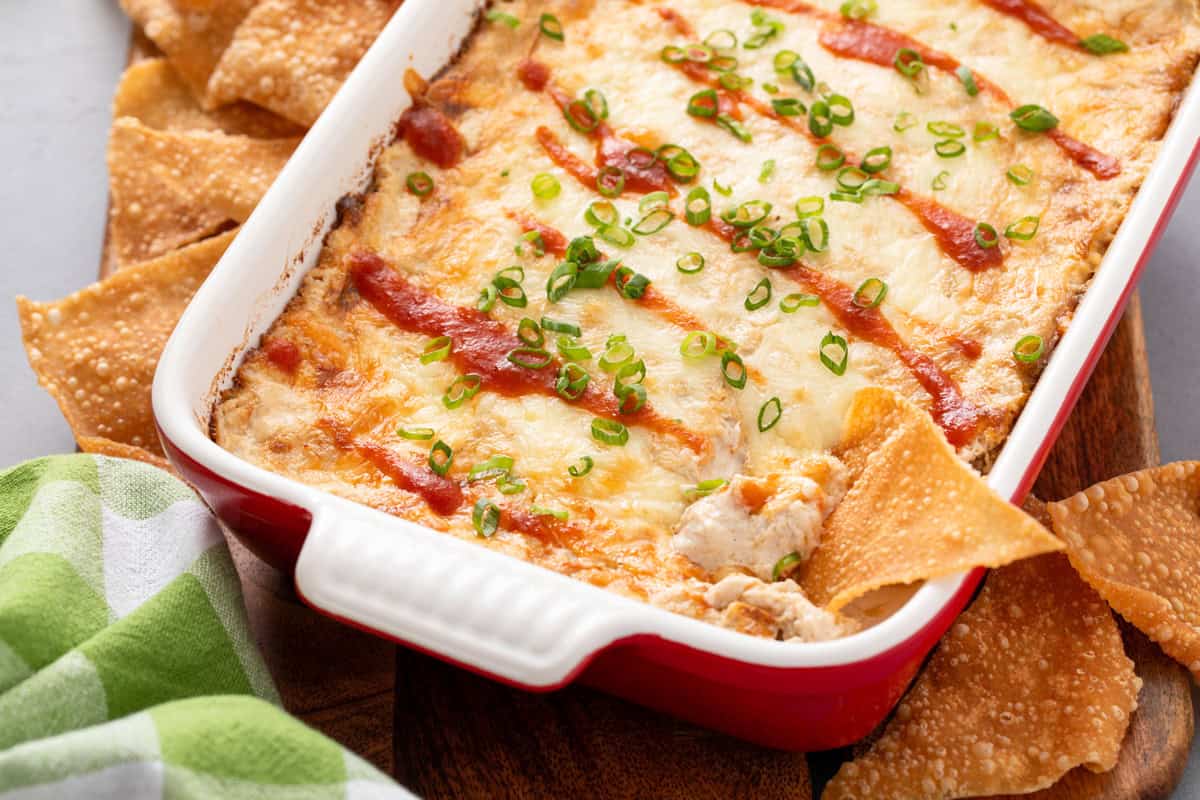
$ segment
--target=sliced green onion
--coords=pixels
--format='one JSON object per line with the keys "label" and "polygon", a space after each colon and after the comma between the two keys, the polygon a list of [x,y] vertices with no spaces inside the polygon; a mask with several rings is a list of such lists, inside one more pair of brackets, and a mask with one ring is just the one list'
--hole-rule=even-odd
{"label": "sliced green onion", "polygon": [[602,120],[607,119],[609,115],[608,105],[605,96],[598,90],[593,88],[585,91],[583,99],[585,104],[595,119]]}
{"label": "sliced green onion", "polygon": [[592,355],[589,349],[578,342],[574,337],[567,335],[559,335],[556,340],[556,345],[559,353],[567,360],[578,362],[587,361],[591,359]]}
{"label": "sliced green onion", "polygon": [[1039,360],[1042,356],[1044,352],[1044,341],[1042,337],[1038,335],[1026,335],[1017,342],[1013,349],[1013,356],[1017,361],[1025,363],[1033,363]]}
{"label": "sliced green onion", "polygon": [[492,280],[492,284],[497,291],[499,300],[510,307],[523,308],[527,306],[528,300],[523,287],[519,281],[499,272]]}
{"label": "sliced green onion", "polygon": [[803,250],[803,244],[801,240],[793,237],[777,238],[766,247],[760,250],[757,256],[759,263],[770,268],[778,269],[792,266]]}
{"label": "sliced green onion", "polygon": [[918,121],[914,115],[909,112],[901,112],[897,115],[893,124],[893,131],[900,133],[917,126]]}
{"label": "sliced green onion", "polygon": [[706,224],[711,219],[711,198],[707,190],[700,186],[698,186],[689,191],[686,197],[685,210],[685,218],[689,225],[698,226]]}
{"label": "sliced green onion", "polygon": [[[808,217],[800,220],[801,237],[806,249],[815,253],[822,253],[828,248],[830,239],[829,226],[823,217]],[[814,226],[817,235],[814,235]]]}
{"label": "sliced green onion", "polygon": [[644,213],[665,208],[669,206],[670,196],[666,191],[656,191],[645,195],[640,201],[638,207],[640,212]]}
{"label": "sliced green onion", "polygon": [[515,479],[507,475],[503,475],[496,482],[496,488],[501,494],[508,495],[513,495],[521,493],[527,488],[527,484],[519,478]]}
{"label": "sliced green onion", "polygon": [[939,191],[946,189],[947,185],[947,179],[951,174],[947,171],[941,171],[934,179],[932,183],[932,190]]}
{"label": "sliced green onion", "polygon": [[636,238],[632,232],[618,225],[613,225],[602,227],[597,229],[597,234],[605,241],[616,246],[623,248],[627,248],[633,245],[636,240]]}
{"label": "sliced green onion", "polygon": [[1058,118],[1045,108],[1034,104],[1029,104],[1020,107],[1010,113],[1010,117],[1017,126],[1024,130],[1032,132],[1044,132],[1055,128],[1059,122]]}
{"label": "sliced green onion", "polygon": [[915,81],[919,78],[925,67],[922,56],[917,50],[910,48],[902,48],[896,51],[893,61],[893,65],[900,74],[911,81]]}
{"label": "sliced green onion", "polygon": [[802,101],[797,98],[773,98],[771,101],[772,109],[777,115],[787,117],[803,115],[807,113],[807,108]]}
{"label": "sliced green onion", "polygon": [[1117,53],[1127,52],[1129,48],[1127,44],[1106,34],[1101,33],[1089,36],[1080,41],[1080,45],[1085,49],[1093,54],[1100,55],[1107,55]]}
{"label": "sliced green onion", "polygon": [[591,434],[594,439],[608,445],[623,446],[628,442],[629,432],[626,426],[618,422],[601,418],[594,418],[591,424]]}
{"label": "sliced green onion", "polygon": [[744,306],[746,310],[753,311],[763,307],[770,302],[772,295],[772,286],[769,278],[762,278],[746,297],[744,301]]}
{"label": "sliced green onion", "polygon": [[1010,239],[1022,241],[1028,241],[1033,239],[1037,234],[1040,224],[1040,216],[1027,216],[1019,219],[1008,226],[1005,230],[1004,235]]}
{"label": "sliced green onion", "polygon": [[686,358],[696,360],[715,354],[717,345],[717,336],[709,331],[692,331],[686,335],[680,347],[680,354]]}
{"label": "sliced green onion", "polygon": [[689,115],[704,118],[714,118],[718,112],[718,98],[715,89],[706,89],[694,93],[689,99],[686,110]]}
{"label": "sliced green onion", "polygon": [[675,45],[666,45],[660,52],[660,56],[663,61],[670,64],[677,64],[688,60],[686,51],[682,48]]}
{"label": "sliced green onion", "polygon": [[963,65],[956,70],[956,75],[962,83],[967,94],[972,97],[977,96],[979,91],[973,72],[967,67]]}
{"label": "sliced green onion", "polygon": [[678,271],[685,274],[694,274],[700,272],[705,267],[705,260],[702,254],[696,251],[692,251],[677,259],[676,266]]}
{"label": "sliced green onion", "polygon": [[556,177],[548,173],[539,173],[531,180],[531,190],[536,197],[543,200],[548,200],[553,199],[559,195],[561,191],[561,185]]}
{"label": "sliced green onion", "polygon": [[518,28],[520,21],[518,18],[510,14],[494,9],[489,9],[485,15],[485,19],[490,22],[499,22],[514,30]]}
{"label": "sliced green onion", "polygon": [[721,353],[721,369],[722,375],[727,384],[735,389],[744,389],[748,374],[741,357],[732,351],[726,350]]}
{"label": "sliced green onion", "polygon": [[943,158],[952,158],[962,156],[966,151],[966,146],[959,139],[947,139],[935,143],[934,150],[937,155]]}
{"label": "sliced green onion", "polygon": [[716,50],[726,50],[736,48],[738,41],[736,34],[730,30],[726,29],[719,29],[709,34],[704,40],[704,44]]}
{"label": "sliced green onion", "polygon": [[817,150],[815,163],[819,170],[830,171],[838,169],[845,164],[845,156],[842,150],[838,147],[830,143],[824,143]]}
{"label": "sliced green onion", "polygon": [[410,428],[400,427],[397,431],[397,435],[404,439],[408,440],[423,441],[432,439],[435,434],[434,429],[426,427],[416,427]]}
{"label": "sliced green onion", "polygon": [[565,261],[556,266],[552,272],[547,282],[547,296],[550,301],[557,303],[576,285],[579,268],[575,262]]}
{"label": "sliced green onion", "polygon": [[553,14],[549,13],[543,13],[539,20],[539,27],[542,34],[554,40],[561,42],[564,40],[564,33],[562,25],[558,18]]}
{"label": "sliced green onion", "polygon": [[619,293],[627,299],[637,300],[641,298],[650,284],[649,278],[627,267],[618,267],[614,283]]}
{"label": "sliced green onion", "polygon": [[861,205],[865,199],[862,193],[857,191],[851,192],[840,191],[830,192],[829,197],[831,201],[838,202],[849,202]]}
{"label": "sliced green onion", "polygon": [[815,77],[810,66],[806,64],[803,60],[798,60],[791,66],[790,73],[794,81],[807,91],[811,91],[814,87],[816,83]]}
{"label": "sliced green onion", "polygon": [[734,208],[722,213],[722,219],[735,227],[746,229],[754,227],[764,220],[771,212],[773,206],[770,202],[759,200],[753,200],[742,203]]}
{"label": "sliced green onion", "polygon": [[990,140],[999,137],[1000,134],[997,126],[989,122],[976,122],[973,131],[973,139],[976,143]]}
{"label": "sliced green onion", "polygon": [[496,454],[471,468],[468,474],[468,481],[486,480],[508,474],[514,466],[514,459],[510,456],[502,454]]}
{"label": "sliced green onion", "polygon": [[714,178],[713,183],[714,190],[719,194],[726,197],[730,196],[732,193],[732,186],[725,186],[721,184]]}
{"label": "sliced green onion", "polygon": [[[679,151],[665,158],[664,162],[668,171],[675,180],[685,183],[694,179],[700,170],[700,164],[691,153],[679,147]],[[663,149],[665,145],[659,148],[660,154]]]}
{"label": "sliced green onion", "polygon": [[824,138],[830,135],[833,129],[830,105],[822,99],[811,104],[809,110],[808,123],[811,133],[818,138]]}
{"label": "sliced green onion", "polygon": [[582,477],[590,473],[594,467],[594,459],[586,455],[581,457],[579,463],[568,466],[569,476],[577,478]]}
{"label": "sliced green onion", "polygon": [[855,121],[855,114],[852,103],[848,97],[838,94],[831,94],[826,99],[830,112],[830,119],[835,125],[844,126],[849,126]]}
{"label": "sliced green onion", "polygon": [[695,486],[690,488],[685,491],[685,497],[692,499],[708,496],[719,491],[728,484],[728,480],[724,479],[709,479],[700,482]]}
{"label": "sliced green onion", "polygon": [[539,231],[535,230],[531,230],[523,234],[520,240],[514,249],[516,255],[523,257],[525,254],[525,244],[531,245],[533,257],[541,258],[545,253],[545,249],[544,242]]}
{"label": "sliced green onion", "polygon": [[727,114],[718,114],[716,117],[716,124],[737,138],[744,143],[750,143],[752,140],[752,136],[742,123],[731,116]]}
{"label": "sliced green onion", "polygon": [[892,148],[889,146],[881,146],[869,150],[863,158],[860,164],[860,169],[869,174],[875,174],[884,170],[890,165],[892,158]]}
{"label": "sliced green onion", "polygon": [[966,133],[965,129],[961,126],[957,124],[945,121],[933,121],[926,124],[926,128],[928,132],[938,137],[955,139],[964,137]]}
{"label": "sliced green onion", "polygon": [[775,159],[769,159],[763,163],[759,176],[759,182],[764,184],[769,182],[774,173],[776,164]]}
{"label": "sliced green onion", "polygon": [[619,221],[619,213],[614,205],[610,202],[606,200],[592,202],[587,208],[584,215],[587,222],[594,227],[598,227],[615,224]]}
{"label": "sliced green onion", "polygon": [[750,247],[757,249],[761,249],[769,246],[778,236],[778,232],[768,226],[761,225],[749,230],[749,235]]}
{"label": "sliced green onion", "polygon": [[636,353],[632,346],[622,339],[614,340],[610,338],[610,342],[598,362],[601,369],[606,372],[613,373],[626,364],[632,362]]}
{"label": "sliced green onion", "polygon": [[[841,376],[846,372],[848,361],[848,345],[846,339],[829,331],[823,338],[819,347],[820,360],[828,369],[836,375]],[[832,349],[833,355],[829,354]]]}
{"label": "sliced green onion", "polygon": [[523,344],[532,347],[541,347],[544,343],[545,337],[538,322],[530,317],[524,317],[518,322],[517,335]]}
{"label": "sliced green onion", "polygon": [[[718,80],[721,86],[726,89],[732,91],[738,91],[750,87],[753,83],[753,79],[747,76],[742,76],[728,70],[720,75]],[[716,69],[716,65],[710,64],[710,68]]]}
{"label": "sliced green onion", "polygon": [[[633,414],[639,412],[644,406],[647,400],[645,387],[638,383],[625,384],[617,383],[614,387],[614,393],[618,400],[618,414]],[[632,404],[626,402],[633,398]]]}
{"label": "sliced green onion", "polygon": [[565,399],[572,401],[577,400],[581,397],[590,381],[590,375],[576,363],[569,362],[561,366],[555,384],[556,392]]}
{"label": "sliced green onion", "polygon": [[1016,185],[1021,186],[1027,185],[1032,181],[1035,176],[1035,172],[1030,168],[1022,163],[1009,168],[1006,174],[1009,180]]}
{"label": "sliced green onion", "polygon": [[847,0],[840,5],[840,13],[845,17],[849,19],[859,20],[864,19],[874,13],[878,8],[876,0]]}
{"label": "sliced green onion", "polygon": [[424,197],[429,195],[433,190],[435,185],[433,179],[425,172],[419,171],[410,173],[406,176],[406,185],[409,192],[419,197]]}
{"label": "sliced green onion", "polygon": [[814,307],[819,305],[819,297],[815,295],[803,293],[792,293],[784,297],[780,303],[780,310],[787,314],[794,313],[799,309],[803,307]]}
{"label": "sliced green onion", "polygon": [[501,510],[495,503],[486,498],[479,498],[474,505],[472,513],[472,522],[478,537],[483,538],[489,538],[497,532],[501,518]]}
{"label": "sliced green onion", "polygon": [[795,202],[795,210],[797,217],[802,219],[807,217],[818,216],[822,214],[824,210],[824,199],[819,196],[810,196],[801,198]]}
{"label": "sliced green onion", "polygon": [[494,306],[499,293],[495,286],[489,284],[482,289],[479,298],[476,303],[476,308],[485,313],[490,312]]}
{"label": "sliced green onion", "polygon": [[566,521],[569,517],[569,513],[564,510],[558,510],[541,507],[535,504],[530,504],[530,513],[536,516],[549,516],[561,522]]}
{"label": "sliced green onion", "polygon": [[453,452],[451,447],[442,440],[438,440],[432,447],[429,455],[428,462],[431,469],[440,476],[444,477],[449,471],[453,462]]}
{"label": "sliced green onion", "polygon": [[596,182],[597,191],[603,196],[611,198],[618,197],[623,191],[625,184],[624,171],[617,167],[609,165],[601,168],[597,173]]}
{"label": "sliced green onion", "polygon": [[665,208],[659,208],[644,215],[632,228],[633,233],[644,236],[652,234],[660,231],[670,223],[674,218],[674,213]]}
{"label": "sliced green onion", "polygon": [[777,52],[773,59],[773,67],[776,73],[781,74],[789,74],[793,66],[801,60],[799,53],[791,50],[784,49]]}
{"label": "sliced green onion", "polygon": [[540,325],[542,330],[555,333],[566,334],[576,337],[581,336],[581,330],[579,326],[573,323],[565,322],[551,319],[543,316]]}
{"label": "sliced green onion", "polygon": [[854,166],[845,166],[838,171],[836,178],[837,184],[842,190],[850,192],[858,191],[870,178],[864,170]]}
{"label": "sliced green onion", "polygon": [[553,361],[552,355],[545,348],[535,347],[521,347],[510,350],[506,355],[507,360],[517,366],[528,369],[537,370],[543,369]]}
{"label": "sliced green onion", "polygon": [[888,292],[888,287],[887,283],[878,278],[869,278],[860,285],[853,296],[853,304],[864,309],[872,309],[877,307],[882,303]]}
{"label": "sliced green onion", "polygon": [[447,409],[457,409],[478,393],[482,385],[483,377],[477,374],[469,373],[457,377],[443,395],[442,402]]}
{"label": "sliced green onion", "polygon": [[792,552],[779,559],[774,566],[772,572],[772,580],[775,582],[789,578],[794,571],[801,565],[802,560],[798,553]]}
{"label": "sliced green onion", "polygon": [[877,178],[872,178],[864,183],[859,190],[859,194],[864,197],[869,196],[880,196],[897,194],[900,189],[899,184],[895,182],[882,180]]}
{"label": "sliced green onion", "polygon": [[711,47],[701,44],[689,44],[684,49],[685,59],[692,62],[705,64],[711,61],[715,56],[715,51]]}
{"label": "sliced green onion", "polygon": [[758,430],[764,433],[774,427],[780,420],[782,416],[782,405],[779,397],[772,397],[761,407],[758,413],[757,422]]}
{"label": "sliced green onion", "polygon": [[993,226],[985,222],[979,222],[975,224],[974,233],[974,239],[979,247],[985,249],[989,249],[997,246],[999,242],[999,235]]}

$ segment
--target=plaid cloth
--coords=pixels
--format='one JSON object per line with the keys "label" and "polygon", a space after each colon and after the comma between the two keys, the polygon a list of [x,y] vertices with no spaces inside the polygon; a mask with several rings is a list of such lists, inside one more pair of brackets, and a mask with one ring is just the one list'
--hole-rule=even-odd
{"label": "plaid cloth", "polygon": [[55,798],[231,798],[351,798],[412,797],[368,764],[282,711],[273,682],[251,639],[236,571],[217,523],[187,486],[160,470],[137,462],[87,455],[42,458],[0,472],[0,800]]}

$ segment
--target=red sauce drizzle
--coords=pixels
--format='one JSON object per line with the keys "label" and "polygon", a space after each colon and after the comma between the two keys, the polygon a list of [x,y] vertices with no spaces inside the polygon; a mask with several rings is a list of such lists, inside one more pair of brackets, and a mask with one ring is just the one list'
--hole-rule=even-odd
{"label": "red sauce drizzle", "polygon": [[564,257],[569,243],[566,236],[556,228],[541,222],[531,215],[521,211],[509,211],[508,216],[519,224],[524,232],[536,231],[540,236],[546,252],[560,258]]}
{"label": "red sauce drizzle", "polygon": [[[447,304],[432,294],[410,283],[375,253],[357,252],[350,257],[350,275],[359,293],[381,313],[400,328],[432,337],[449,336],[455,344],[450,359],[461,372],[479,374],[488,390],[511,396],[541,394],[557,397],[555,385],[560,364],[556,360],[541,369],[525,368],[510,362],[506,354],[524,344],[500,322],[477,310]],[[673,436],[695,452],[704,452],[709,447],[706,439],[675,421],[659,417],[648,404],[634,414],[621,414],[617,397],[597,380],[589,383],[582,396],[572,403],[598,416],[645,427]]]}
{"label": "red sauce drizzle", "polygon": [[302,358],[301,352],[295,343],[287,339],[268,337],[262,341],[262,350],[271,363],[288,374],[294,374]]}
{"label": "red sauce drizzle", "polygon": [[318,423],[333,436],[335,445],[339,450],[356,453],[389,477],[402,489],[420,495],[435,513],[445,516],[453,513],[462,505],[463,497],[459,483],[433,472],[426,464],[418,464],[375,442],[354,436],[346,426],[333,420],[323,419]]}
{"label": "red sauce drizzle", "polygon": [[552,161],[574,177],[578,181],[586,187],[595,188],[598,175],[598,170],[577,156],[563,144],[556,134],[544,126],[540,126],[536,132],[537,140]]}
{"label": "red sauce drizzle", "polygon": [[995,10],[1018,19],[1035,32],[1050,41],[1070,46],[1076,48],[1080,48],[1080,38],[1056,20],[1039,5],[1031,0],[981,0]]}
{"label": "red sauce drizzle", "polygon": [[662,19],[672,24],[679,34],[686,37],[692,37],[696,34],[694,28],[688,20],[672,8],[659,7],[656,11]]}
{"label": "red sauce drizzle", "polygon": [[928,198],[922,197],[902,188],[894,197],[914,214],[934,237],[941,250],[963,267],[973,272],[1001,266],[1004,258],[1000,245],[989,248],[982,248],[975,239],[975,223],[962,215]]}
{"label": "red sauce drizzle", "polygon": [[517,73],[519,78],[529,91],[540,92],[545,88],[551,77],[550,69],[544,64],[533,59],[524,59],[518,66]]}
{"label": "red sauce drizzle", "polygon": [[[965,397],[955,381],[928,356],[907,345],[878,308],[863,308],[854,302],[855,290],[831,277],[802,265],[778,271],[815,293],[849,333],[858,338],[891,350],[910,371],[932,399],[932,416],[944,431],[949,442],[957,447],[968,443],[987,413]],[[714,217],[705,227],[728,242],[736,235],[738,229]]]}
{"label": "red sauce drizzle", "polygon": [[397,134],[403,138],[417,155],[436,164],[442,168],[450,168],[459,163],[465,150],[465,141],[456,128],[442,112],[430,106],[418,103],[412,106],[402,114],[397,124]]}
{"label": "red sauce drizzle", "polygon": [[1065,133],[1061,129],[1055,128],[1045,134],[1079,165],[1090,172],[1096,177],[1103,180],[1114,178],[1121,173],[1121,166],[1119,160],[1114,157],[1105,154]]}

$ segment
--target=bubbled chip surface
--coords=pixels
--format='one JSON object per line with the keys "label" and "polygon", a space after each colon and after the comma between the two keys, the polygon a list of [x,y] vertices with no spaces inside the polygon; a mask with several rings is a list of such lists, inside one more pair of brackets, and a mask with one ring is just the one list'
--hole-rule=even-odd
{"label": "bubbled chip surface", "polygon": [[1200,463],[1178,462],[1121,476],[1098,484],[1061,502],[1047,504],[1054,531],[1064,540],[1070,561],[1088,583],[1122,616],[1159,644],[1166,653],[1187,667],[1200,681]]}
{"label": "bubbled chip surface", "polygon": [[[161,350],[188,302],[235,236],[234,230],[162,257],[118,271],[104,280],[60,300],[44,304],[18,297],[19,317],[28,358],[41,383],[56,400],[83,449],[111,455],[124,448],[138,448],[156,456],[162,456],[151,409],[151,384]],[[120,453],[127,458],[133,451]]]}
{"label": "bubbled chip surface", "polygon": [[1049,786],[1080,764],[1098,773],[1113,768],[1141,687],[1106,603],[1080,579],[1063,555],[1049,553],[992,571],[982,592],[945,637],[878,740],[864,755],[844,765],[825,790],[823,800],[933,800],[1031,792]]}

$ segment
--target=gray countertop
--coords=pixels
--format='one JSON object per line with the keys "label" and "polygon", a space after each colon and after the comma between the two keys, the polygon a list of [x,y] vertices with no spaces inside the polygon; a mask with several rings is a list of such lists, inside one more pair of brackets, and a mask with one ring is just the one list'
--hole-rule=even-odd
{"label": "gray countertop", "polygon": [[[61,297],[95,280],[107,202],[104,160],[110,97],[125,60],[129,29],[114,1],[44,0],[0,2],[0,212],[0,241],[9,242],[7,266],[0,272],[0,373],[5,376],[0,394],[6,412],[0,425],[0,468],[39,455],[72,451],[74,442],[53,401],[37,386],[21,348],[13,298],[17,293],[44,300]],[[1164,461],[1200,457],[1200,427],[1195,416],[1200,404],[1200,298],[1199,246],[1188,238],[1200,212],[1200,183],[1197,179],[1188,190],[1147,271],[1141,287],[1158,424]],[[1189,771],[1175,797],[1200,798],[1200,746],[1195,746]]]}

